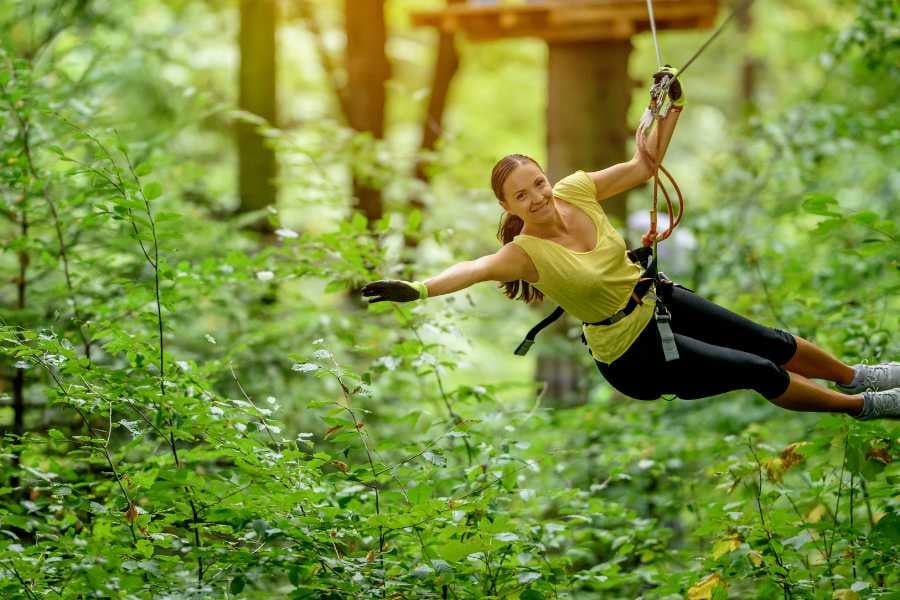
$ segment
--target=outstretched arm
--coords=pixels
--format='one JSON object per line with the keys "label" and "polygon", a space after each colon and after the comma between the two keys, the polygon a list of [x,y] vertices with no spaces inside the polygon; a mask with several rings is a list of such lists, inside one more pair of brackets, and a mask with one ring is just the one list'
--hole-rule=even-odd
{"label": "outstretched arm", "polygon": [[[595,184],[598,202],[633,188],[646,181],[653,173],[653,164],[660,164],[664,157],[684,102],[683,88],[680,80],[674,79],[668,89],[674,104],[664,118],[657,120],[649,136],[645,141],[645,151],[649,153],[649,157],[637,149],[631,160],[610,167],[601,171],[589,173]],[[667,66],[654,73],[654,81],[659,83],[667,77],[675,77],[677,70]]]}
{"label": "outstretched arm", "polygon": [[483,281],[512,281],[517,280],[536,281],[538,277],[536,269],[527,254],[515,244],[510,243],[501,248],[497,253],[458,263],[448,268],[438,275],[423,282],[409,282],[393,280],[383,280],[370,283],[363,287],[362,293],[371,303],[388,300],[402,302],[452,293],[466,288]]}

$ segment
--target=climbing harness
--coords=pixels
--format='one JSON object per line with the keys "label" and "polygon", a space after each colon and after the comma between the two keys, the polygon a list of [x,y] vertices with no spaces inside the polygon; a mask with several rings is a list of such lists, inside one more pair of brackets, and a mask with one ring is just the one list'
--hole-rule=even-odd
{"label": "climbing harness", "polygon": [[[623,309],[603,320],[585,325],[600,326],[612,325],[629,315],[637,306],[641,305],[643,296],[652,288],[656,290],[655,318],[666,362],[676,360],[679,356],[671,326],[671,315],[660,293],[664,288],[670,290],[673,282],[658,270],[657,256],[658,243],[668,238],[680,223],[684,213],[684,198],[680,188],[671,173],[647,150],[647,140],[656,121],[665,118],[671,110],[682,110],[673,105],[674,100],[669,97],[669,88],[718,36],[737,13],[749,7],[753,0],[745,0],[735,8],[714,32],[680,69],[673,74],[663,74],[650,89],[650,104],[641,119],[635,135],[637,151],[653,170],[653,186],[649,236],[651,245],[632,250],[627,253],[629,259],[645,268],[626,305]],[[560,318],[565,311],[560,305],[549,315],[529,330],[525,337],[513,353],[523,357],[532,346],[538,333]],[[662,61],[657,36],[652,0],[647,0],[647,8],[658,68],[662,70]],[[660,191],[666,200],[668,219],[668,226],[664,232],[657,234],[657,207]],[[677,200],[678,210],[676,215],[670,193],[660,177],[661,171],[673,189]],[[659,138],[658,136],[655,156],[659,156]],[[582,342],[587,343],[583,333]]]}
{"label": "climbing harness", "polygon": [[[632,312],[637,306],[642,304],[642,298],[656,282],[658,274],[656,270],[656,263],[655,258],[651,258],[652,251],[649,246],[627,251],[627,256],[633,262],[646,268],[635,287],[625,307],[613,315],[601,321],[584,324],[589,325],[610,325],[619,321]],[[529,330],[525,337],[513,353],[520,356],[525,356],[533,344],[538,333],[560,318],[565,310],[559,305],[553,312]],[[582,341],[586,343],[583,334]]]}

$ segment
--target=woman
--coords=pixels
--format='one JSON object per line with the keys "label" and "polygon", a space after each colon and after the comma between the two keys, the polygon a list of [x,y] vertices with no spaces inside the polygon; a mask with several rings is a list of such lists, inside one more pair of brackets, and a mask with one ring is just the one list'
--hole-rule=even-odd
{"label": "woman", "polygon": [[[575,172],[551,187],[543,170],[533,159],[523,155],[509,155],[498,162],[492,172],[491,187],[505,213],[498,236],[504,245],[497,253],[457,264],[425,282],[385,280],[368,283],[361,291],[370,302],[388,301],[404,302],[456,292],[481,281],[500,281],[508,298],[538,302],[546,295],[584,323],[584,336],[599,370],[613,387],[627,396],[650,401],[668,393],[688,400],[740,389],[753,389],[778,406],[796,411],[843,412],[861,420],[900,417],[900,363],[849,366],[803,338],[752,322],[678,286],[649,292],[638,299],[633,293],[643,270],[627,258],[625,242],[610,224],[601,206],[603,200],[642,184],[652,175],[651,163],[662,160],[685,100],[677,78],[669,91],[674,103],[667,116],[659,121],[648,139],[649,159],[638,151],[631,160],[596,172]],[[679,358],[666,357],[655,320],[656,292],[664,294]],[[838,392],[812,382],[810,377],[837,382]],[[653,242],[653,234],[644,235],[645,246]]]}

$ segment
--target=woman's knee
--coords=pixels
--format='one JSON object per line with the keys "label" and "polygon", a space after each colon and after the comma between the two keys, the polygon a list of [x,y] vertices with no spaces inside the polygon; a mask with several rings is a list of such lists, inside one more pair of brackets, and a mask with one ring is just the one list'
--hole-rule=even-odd
{"label": "woman's knee", "polygon": [[780,329],[770,328],[773,339],[773,350],[772,361],[778,365],[783,365],[789,362],[796,354],[798,347],[798,343],[796,337],[790,333]]}
{"label": "woman's knee", "polygon": [[757,392],[767,399],[771,400],[780,396],[785,392],[790,382],[790,377],[787,371],[779,364],[770,360],[761,358],[758,360],[754,361],[749,388]]}

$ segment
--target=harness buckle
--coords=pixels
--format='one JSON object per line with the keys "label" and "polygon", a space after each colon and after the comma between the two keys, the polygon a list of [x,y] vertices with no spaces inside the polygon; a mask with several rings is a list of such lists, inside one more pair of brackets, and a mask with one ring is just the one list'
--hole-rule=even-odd
{"label": "harness buckle", "polygon": [[518,346],[514,352],[515,355],[521,356],[525,356],[530,349],[534,343],[534,340],[528,339],[524,339]]}
{"label": "harness buckle", "polygon": [[659,333],[665,360],[667,362],[679,359],[679,355],[673,332],[670,325],[671,320],[671,315],[666,308],[664,303],[658,302],[656,306],[656,312],[655,319]]}
{"label": "harness buckle", "polygon": [[619,311],[607,319],[610,325],[615,324],[623,319],[627,316],[623,311]]}

